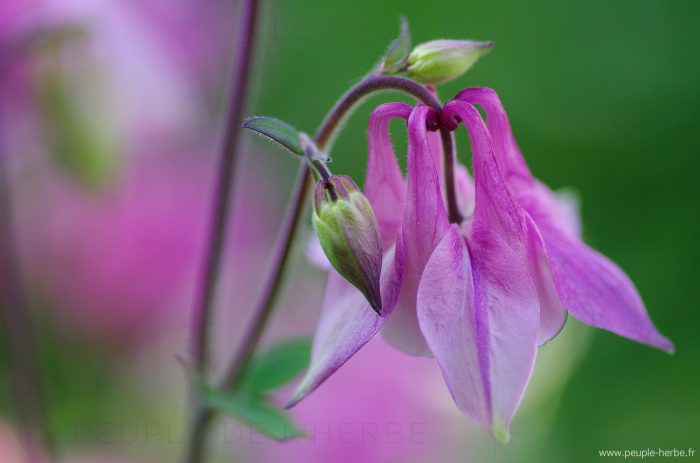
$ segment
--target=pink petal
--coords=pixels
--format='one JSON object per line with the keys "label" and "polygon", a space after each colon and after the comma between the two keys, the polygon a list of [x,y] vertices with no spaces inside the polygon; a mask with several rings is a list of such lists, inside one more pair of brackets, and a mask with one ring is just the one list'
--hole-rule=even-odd
{"label": "pink petal", "polygon": [[543,240],[545,250],[559,297],[564,305],[574,317],[592,326],[604,329],[636,341],[654,346],[671,353],[675,350],[673,344],[656,330],[634,285],[623,271],[607,258],[587,246],[582,242],[569,236],[557,228],[543,221],[538,221],[537,225]]}
{"label": "pink petal", "polygon": [[[433,160],[440,180],[442,186],[444,177],[443,164],[442,145],[441,136],[439,131],[428,131],[427,134],[428,143]],[[431,93],[439,100],[439,96],[436,88],[432,85],[427,85],[426,89]]]}
{"label": "pink petal", "polygon": [[567,311],[562,304],[553,281],[552,274],[544,249],[539,231],[533,220],[527,215],[528,251],[528,258],[530,274],[537,291],[540,305],[540,322],[538,331],[537,342],[540,346],[550,341],[560,333],[567,321]]}
{"label": "pink petal", "polygon": [[[532,207],[544,206],[552,214],[560,218],[560,222],[569,229],[573,229],[570,212],[561,207],[549,190],[533,178],[514,138],[507,115],[496,92],[488,88],[468,88],[457,94],[457,99],[482,106],[486,112],[488,127],[493,139],[497,161],[510,190],[514,194],[519,205],[529,213]],[[540,307],[540,327],[538,337],[538,344],[542,345],[550,340],[560,332],[566,320],[566,310],[562,304],[553,283],[550,269],[542,248],[541,238],[536,226],[532,224],[528,228],[528,260],[530,273],[538,292]]]}
{"label": "pink petal", "polygon": [[394,242],[403,217],[403,207],[405,195],[405,184],[402,173],[397,162],[390,136],[388,126],[391,119],[396,118],[407,119],[412,109],[409,105],[401,103],[387,103],[376,108],[370,116],[368,134],[368,164],[364,192],[371,204],[380,228],[384,248],[388,249]]}
{"label": "pink petal", "polygon": [[399,298],[396,309],[383,329],[384,336],[393,345],[411,355],[431,355],[419,327],[416,312],[416,302],[417,290],[423,270],[434,248],[448,228],[448,221],[442,197],[438,174],[431,153],[427,138],[426,119],[430,109],[421,105],[415,108],[409,117],[408,130],[408,175],[406,199],[403,221],[400,232],[402,239],[404,262],[403,279]]}
{"label": "pink petal", "polygon": [[488,127],[492,137],[496,154],[502,173],[509,185],[515,180],[511,176],[520,177],[521,181],[528,182],[533,178],[522,155],[512,132],[508,117],[498,96],[493,89],[480,87],[466,88],[458,93],[455,99],[482,106],[486,114]]}
{"label": "pink petal", "polygon": [[457,164],[454,171],[457,200],[457,204],[462,217],[469,218],[473,215],[475,203],[474,192],[474,183],[467,169],[462,164]]}
{"label": "pink petal", "polygon": [[545,217],[557,228],[569,236],[576,239],[580,239],[581,233],[581,228],[579,216],[576,207],[559,197],[546,186],[537,180],[533,180],[532,184],[526,188],[523,188],[514,193],[520,206],[536,219]]}
{"label": "pink petal", "polygon": [[488,335],[488,326],[481,324],[475,309],[472,267],[466,245],[458,227],[452,224],[434,251],[427,265],[418,290],[418,315],[421,329],[440,367],[449,390],[459,408],[471,419],[483,428],[490,430],[492,426],[489,377],[487,360],[481,363],[478,341],[480,333]]}
{"label": "pink petal", "polygon": [[[531,271],[540,292],[541,308],[541,324],[540,341],[546,341],[557,333],[557,320],[563,320],[562,312],[564,307],[578,319],[593,326],[606,329],[622,336],[672,352],[673,344],[655,329],[633,284],[620,268],[605,257],[585,245],[580,239],[580,225],[569,209],[563,205],[547,187],[532,178],[514,139],[504,110],[494,90],[483,88],[462,90],[457,98],[484,106],[496,146],[499,162],[508,172],[508,183],[518,202],[528,213],[532,220],[529,226]],[[542,263],[542,256],[546,256],[550,270]],[[553,283],[558,297],[554,298]]]}
{"label": "pink petal", "polygon": [[310,365],[305,376],[286,405],[291,408],[320,385],[373,337],[382,327],[391,313],[397,301],[403,267],[403,261],[400,249],[395,253],[392,247],[386,254],[382,266],[381,286],[382,304],[382,316],[377,315],[361,293],[331,268],[327,281],[322,306],[321,314],[314,338]]}
{"label": "pink petal", "polygon": [[[478,423],[490,423],[490,429],[498,438],[507,439],[509,424],[521,400],[535,361],[539,320],[539,304],[537,293],[529,274],[527,262],[527,239],[523,212],[512,198],[500,173],[490,135],[477,110],[467,103],[457,101],[447,104],[443,111],[459,118],[468,129],[472,145],[476,194],[476,204],[471,229],[467,231],[467,243],[471,260],[474,296],[473,309],[476,320],[476,341],[482,378],[489,401],[490,415],[489,422],[483,416]],[[476,408],[463,406],[466,411]],[[428,269],[424,275],[433,274]]]}

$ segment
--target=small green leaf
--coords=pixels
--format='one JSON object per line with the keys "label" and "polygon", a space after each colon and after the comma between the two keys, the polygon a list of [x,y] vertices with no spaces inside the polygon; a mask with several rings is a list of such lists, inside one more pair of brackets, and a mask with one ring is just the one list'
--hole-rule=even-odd
{"label": "small green leaf", "polygon": [[390,44],[382,64],[382,73],[391,74],[400,71],[411,49],[411,38],[407,19],[403,15],[400,19],[401,29],[400,35]]}
{"label": "small green leaf", "polygon": [[265,397],[256,397],[245,394],[238,394],[224,393],[209,387],[203,387],[200,391],[201,396],[206,405],[251,426],[255,430],[277,441],[283,441],[306,436],[305,432],[297,426],[286,412],[267,402]]}
{"label": "small green leaf", "polygon": [[311,339],[307,337],[290,339],[280,342],[261,352],[253,357],[244,377],[242,387],[255,394],[265,391],[272,390],[284,385],[300,373],[309,364],[311,347]]}
{"label": "small green leaf", "polygon": [[252,130],[278,143],[291,152],[296,155],[305,156],[304,150],[300,142],[300,137],[301,133],[296,129],[287,123],[275,118],[263,116],[256,116],[244,120],[242,127]]}

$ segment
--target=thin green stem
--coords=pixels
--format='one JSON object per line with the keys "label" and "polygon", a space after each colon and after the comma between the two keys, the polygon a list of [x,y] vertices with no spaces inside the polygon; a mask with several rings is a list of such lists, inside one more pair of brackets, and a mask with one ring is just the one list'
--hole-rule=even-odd
{"label": "thin green stem", "polygon": [[238,143],[241,127],[240,122],[245,102],[250,75],[259,6],[259,0],[246,0],[243,6],[240,27],[239,44],[233,70],[233,77],[230,95],[224,140],[217,170],[217,177],[214,195],[212,222],[210,226],[210,236],[205,257],[204,271],[192,315],[192,358],[198,370],[205,373],[207,368],[209,357],[211,320],[213,315],[215,289],[221,265],[221,260],[233,181],[235,173]]}
{"label": "thin green stem", "polygon": [[[219,275],[233,181],[235,173],[239,137],[241,130],[240,122],[246,98],[251,71],[259,8],[259,0],[245,0],[242,9],[239,40],[236,57],[234,61],[232,83],[230,91],[225,133],[220,156],[214,195],[212,221],[210,227],[210,236],[205,256],[204,269],[198,293],[196,293],[191,326],[192,359],[199,374],[206,374],[209,361],[210,333],[214,309],[215,290]],[[191,430],[183,460],[188,463],[202,463],[205,448],[208,423],[212,420],[209,411],[203,408],[197,396],[198,392],[194,389],[193,394],[195,400]]]}

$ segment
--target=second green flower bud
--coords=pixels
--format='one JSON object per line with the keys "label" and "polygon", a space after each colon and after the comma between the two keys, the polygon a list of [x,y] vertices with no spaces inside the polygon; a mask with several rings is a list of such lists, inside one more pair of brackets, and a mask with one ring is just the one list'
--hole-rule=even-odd
{"label": "second green flower bud", "polygon": [[362,293],[375,311],[379,314],[382,307],[380,285],[383,252],[379,229],[370,203],[349,176],[332,176],[327,180],[322,180],[317,183],[314,194],[314,210],[312,218],[314,227],[322,248],[335,270]]}
{"label": "second green flower bud", "polygon": [[450,81],[458,77],[468,70],[478,59],[492,48],[494,42],[483,42],[452,40],[434,40],[416,46],[409,55],[406,62],[407,66],[406,70],[409,77],[423,84],[438,84]]}

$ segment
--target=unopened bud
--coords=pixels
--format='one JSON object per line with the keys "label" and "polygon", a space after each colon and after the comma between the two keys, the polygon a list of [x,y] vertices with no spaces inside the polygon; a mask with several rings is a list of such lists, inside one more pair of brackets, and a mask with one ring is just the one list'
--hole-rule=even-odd
{"label": "unopened bud", "polygon": [[484,42],[449,40],[434,40],[418,45],[412,50],[407,59],[407,72],[409,77],[423,84],[437,84],[450,81],[458,77],[468,70],[478,59],[492,48],[494,42]]}
{"label": "unopened bud", "polygon": [[314,210],[312,220],[322,248],[335,270],[348,281],[361,291],[376,312],[380,314],[381,306],[380,281],[383,253],[379,230],[371,205],[353,181],[348,176],[332,176],[327,180],[318,181],[314,194]]}

